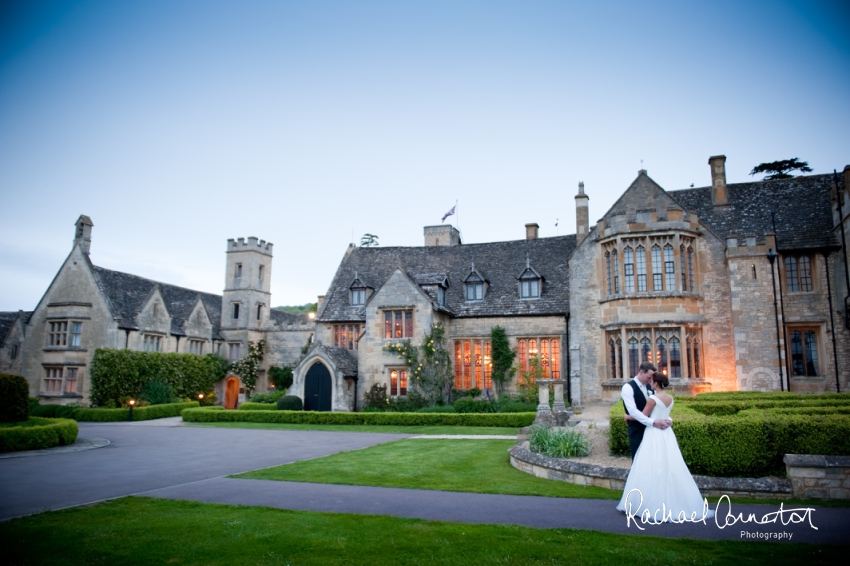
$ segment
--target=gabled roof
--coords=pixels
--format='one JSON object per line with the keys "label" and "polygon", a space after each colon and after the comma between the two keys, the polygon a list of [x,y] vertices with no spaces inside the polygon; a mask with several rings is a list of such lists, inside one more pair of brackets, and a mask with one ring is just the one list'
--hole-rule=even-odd
{"label": "gabled roof", "polygon": [[[779,180],[727,184],[728,206],[716,207],[712,205],[711,187],[689,189],[667,192],[682,206],[698,215],[699,220],[721,239],[756,236],[758,243],[764,243],[764,234],[773,232],[770,210],[775,210],[777,247],[779,251],[830,248],[838,247],[838,240],[832,230],[834,225],[831,209],[830,191],[833,181],[833,174],[821,174]],[[843,176],[839,175],[839,186],[843,187]]]}
{"label": "gabled roof", "polygon": [[345,348],[325,345],[319,342],[313,342],[307,354],[296,367],[300,367],[304,364],[311,364],[313,360],[314,355],[326,358],[334,365],[336,369],[342,372],[344,377],[356,377],[358,374],[358,361],[356,356],[352,352]]}
{"label": "gabled roof", "polygon": [[[568,259],[575,247],[575,235],[550,238],[450,246],[354,248],[343,258],[324,300],[317,319],[324,322],[365,320],[365,311],[362,307],[349,305],[348,286],[354,277],[355,270],[380,289],[397,267],[409,274],[439,273],[448,275],[449,280],[463,281],[469,273],[472,264],[488,275],[489,289],[483,301],[465,301],[463,285],[450,286],[446,292],[446,307],[457,317],[539,315],[565,315],[569,310],[569,290]],[[520,299],[516,275],[526,270],[526,256],[547,281],[542,297],[532,300]]]}
{"label": "gabled roof", "polygon": [[269,312],[270,319],[279,326],[284,327],[290,325],[301,325],[310,324],[311,322],[308,314],[294,314],[279,310],[273,307]]}
{"label": "gabled roof", "polygon": [[448,275],[444,272],[436,272],[432,273],[413,274],[411,277],[418,285],[443,285],[448,286]]}
{"label": "gabled roof", "polygon": [[13,312],[0,312],[0,345],[3,345],[13,326],[19,315],[18,310]]}
{"label": "gabled roof", "polygon": [[118,318],[120,328],[136,329],[136,315],[143,307],[157,284],[167,309],[172,318],[172,334],[184,335],[182,327],[184,321],[189,318],[199,298],[205,307],[215,331],[220,327],[221,315],[221,296],[188,289],[150,280],[145,278],[92,265],[92,271],[99,286],[110,303],[113,310],[113,315]]}

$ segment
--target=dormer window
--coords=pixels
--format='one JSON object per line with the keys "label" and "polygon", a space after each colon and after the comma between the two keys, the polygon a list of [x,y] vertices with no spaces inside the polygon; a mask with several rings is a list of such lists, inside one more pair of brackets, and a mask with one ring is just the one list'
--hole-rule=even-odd
{"label": "dormer window", "polygon": [[466,301],[481,301],[484,299],[485,291],[485,277],[476,269],[474,261],[471,266],[471,270],[464,280],[464,295]]}
{"label": "dormer window", "polygon": [[350,306],[361,306],[365,304],[366,298],[366,288],[354,288],[350,290]]}
{"label": "dormer window", "polygon": [[442,287],[438,287],[438,302],[440,306],[445,306],[446,302],[446,290],[445,288],[441,286]]}
{"label": "dormer window", "polygon": [[536,270],[531,267],[529,257],[527,254],[526,267],[518,278],[520,282],[520,295],[522,299],[540,298],[542,289],[542,276]]}

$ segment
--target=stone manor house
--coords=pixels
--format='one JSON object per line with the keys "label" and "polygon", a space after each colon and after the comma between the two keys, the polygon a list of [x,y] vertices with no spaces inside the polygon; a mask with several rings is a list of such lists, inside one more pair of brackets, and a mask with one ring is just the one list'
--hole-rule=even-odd
{"label": "stone manor house", "polygon": [[[407,395],[409,369],[382,347],[389,342],[409,340],[418,345],[436,321],[445,325],[457,389],[491,389],[489,330],[497,324],[506,329],[521,369],[537,356],[547,377],[567,380],[565,389],[574,406],[593,401],[617,399],[620,387],[645,359],[655,363],[680,393],[729,390],[846,391],[850,378],[850,284],[846,240],[850,238],[850,165],[842,173],[733,184],[726,183],[725,156],[710,157],[710,186],[666,192],[642,170],[611,209],[590,227],[589,196],[581,183],[576,197],[577,234],[539,239],[537,224],[527,224],[525,240],[464,245],[457,230],[449,225],[424,227],[424,247],[348,247],[326,294],[320,297],[316,321],[270,309],[272,244],[255,238],[228,240],[223,295],[210,295],[98,267],[90,261],[92,220],[82,215],[76,223],[73,249],[34,311],[0,313],[0,370],[23,374],[42,402],[87,402],[90,386],[86,370],[97,347],[216,354],[235,360],[246,354],[248,341],[267,340],[264,370],[273,365],[294,365],[295,380],[290,392],[303,398],[307,409],[356,411],[373,383],[385,384],[393,397]],[[229,375],[215,386],[218,399],[230,409],[245,397],[238,375]],[[269,388],[264,371],[258,382],[258,392]]]}

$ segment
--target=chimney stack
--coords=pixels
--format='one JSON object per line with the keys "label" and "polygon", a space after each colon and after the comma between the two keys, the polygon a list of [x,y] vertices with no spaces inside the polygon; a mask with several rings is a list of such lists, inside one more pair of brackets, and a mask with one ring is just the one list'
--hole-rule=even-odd
{"label": "chimney stack", "polygon": [[526,239],[529,240],[537,239],[538,235],[539,225],[536,223],[530,223],[525,225],[526,231]]}
{"label": "chimney stack", "polygon": [[576,246],[580,245],[589,233],[589,208],[588,206],[589,198],[584,191],[584,183],[580,182],[578,186],[578,193],[575,197],[576,201]]}
{"label": "chimney stack", "polygon": [[424,246],[448,246],[461,245],[462,243],[459,231],[454,226],[448,225],[439,225],[435,226],[428,226],[424,227]]}
{"label": "chimney stack", "polygon": [[90,252],[91,238],[91,232],[93,224],[90,218],[85,215],[81,215],[75,223],[75,236],[73,245],[75,246],[79,245],[82,252],[87,254]]}
{"label": "chimney stack", "polygon": [[711,190],[713,205],[718,206],[728,205],[728,201],[726,177],[725,167],[726,155],[711,156],[708,162],[711,169],[712,186]]}

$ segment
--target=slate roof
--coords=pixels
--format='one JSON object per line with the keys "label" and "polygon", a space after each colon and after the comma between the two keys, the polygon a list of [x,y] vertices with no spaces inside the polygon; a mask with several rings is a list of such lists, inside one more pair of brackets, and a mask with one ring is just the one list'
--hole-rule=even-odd
{"label": "slate roof", "polygon": [[[569,287],[568,260],[576,245],[575,235],[550,238],[449,246],[401,247],[356,247],[344,258],[337,271],[316,319],[324,322],[365,320],[365,308],[349,306],[348,286],[354,278],[355,270],[379,289],[396,269],[400,267],[414,282],[419,277],[430,283],[434,279],[423,275],[448,273],[449,285],[446,294],[446,311],[457,317],[560,315],[569,312]],[[527,255],[531,266],[544,278],[542,297],[536,299],[520,299],[517,277],[525,270]],[[487,275],[489,286],[483,301],[465,301],[463,280],[470,272],[473,261],[476,268]],[[435,294],[427,293],[434,302],[436,298]]]}
{"label": "slate roof", "polygon": [[[716,207],[711,204],[711,187],[669,191],[669,195],[688,210],[696,213],[700,221],[721,239],[733,238],[756,237],[758,243],[764,243],[764,234],[772,232],[771,210],[776,210],[776,234],[778,251],[830,248],[838,247],[837,236],[832,232],[833,222],[831,210],[830,189],[833,182],[833,174],[822,174],[778,180],[728,184],[727,189],[730,206],[726,207]],[[839,176],[839,186],[843,186],[842,176]]]}
{"label": "slate roof", "polygon": [[341,371],[345,377],[353,377],[358,375],[358,359],[347,349],[339,347],[320,345],[317,347],[322,349],[335,365],[337,369]]}
{"label": "slate roof", "polygon": [[136,329],[136,315],[141,309],[156,286],[159,286],[160,292],[172,319],[171,334],[184,335],[182,324],[190,315],[199,297],[206,308],[215,332],[220,327],[221,315],[221,296],[188,289],[154,281],[141,277],[92,265],[92,271],[101,289],[110,302],[114,316],[118,318],[120,328]]}
{"label": "slate roof", "polygon": [[310,324],[311,322],[307,314],[301,315],[289,313],[273,308],[272,308],[269,313],[271,320],[279,326],[298,325],[303,325]]}
{"label": "slate roof", "polygon": [[13,312],[0,312],[0,345],[3,345],[13,326],[19,315],[22,317],[22,322],[27,323],[34,311],[15,311]]}

